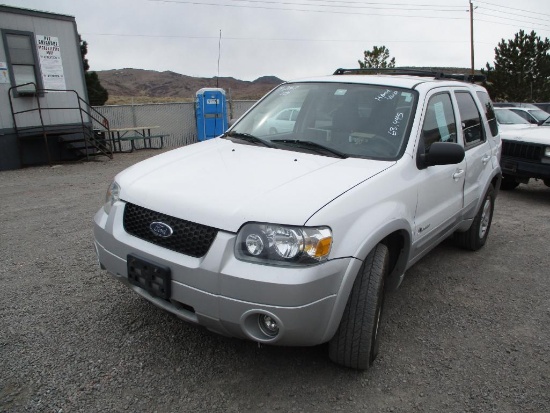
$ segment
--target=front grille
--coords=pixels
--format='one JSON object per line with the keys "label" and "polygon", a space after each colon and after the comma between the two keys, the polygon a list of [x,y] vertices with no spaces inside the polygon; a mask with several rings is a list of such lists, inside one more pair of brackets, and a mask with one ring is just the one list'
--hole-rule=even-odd
{"label": "front grille", "polygon": [[[123,225],[126,232],[136,237],[171,250],[198,258],[204,256],[207,252],[217,234],[217,229],[170,216],[157,212],[129,203],[127,203],[124,210]],[[149,226],[154,222],[161,222],[171,227],[173,231],[172,235],[165,238],[154,234]]]}
{"label": "front grille", "polygon": [[540,145],[522,142],[509,141],[503,140],[503,144],[502,155],[512,157],[525,159],[530,160],[540,161],[544,152],[544,146]]}

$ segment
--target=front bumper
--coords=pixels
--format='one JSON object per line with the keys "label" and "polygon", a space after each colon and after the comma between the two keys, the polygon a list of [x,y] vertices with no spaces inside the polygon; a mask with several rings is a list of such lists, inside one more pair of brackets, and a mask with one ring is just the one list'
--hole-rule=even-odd
{"label": "front bumper", "polygon": [[[224,335],[250,339],[264,343],[299,346],[315,345],[328,341],[336,331],[343,310],[342,299],[339,295],[344,279],[353,279],[362,264],[360,260],[347,257],[308,267],[279,267],[254,264],[237,260],[233,254],[236,234],[220,231],[206,255],[201,258],[190,257],[161,247],[130,235],[124,231],[122,224],[124,202],[116,202],[108,216],[101,208],[94,217],[95,246],[100,265],[116,278],[146,299],[158,306],[189,322],[203,326],[210,330]],[[128,253],[170,268],[171,274],[171,297],[167,300],[156,297],[145,290],[128,282],[127,265]],[[269,316],[278,323],[279,333],[274,337],[265,334],[259,326],[258,320],[262,314]]]}
{"label": "front bumper", "polygon": [[502,156],[501,161],[501,168],[504,175],[512,176],[520,178],[550,179],[550,159],[548,159],[548,163],[544,163],[545,159],[543,157],[543,161],[533,161],[507,156]]}

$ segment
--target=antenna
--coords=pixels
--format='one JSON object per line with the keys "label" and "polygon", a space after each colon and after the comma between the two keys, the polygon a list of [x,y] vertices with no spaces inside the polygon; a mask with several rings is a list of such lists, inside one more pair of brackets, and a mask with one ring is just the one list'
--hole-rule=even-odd
{"label": "antenna", "polygon": [[218,53],[217,71],[216,86],[218,89],[219,83],[220,62],[221,48],[221,42],[222,32],[220,28],[219,36]]}

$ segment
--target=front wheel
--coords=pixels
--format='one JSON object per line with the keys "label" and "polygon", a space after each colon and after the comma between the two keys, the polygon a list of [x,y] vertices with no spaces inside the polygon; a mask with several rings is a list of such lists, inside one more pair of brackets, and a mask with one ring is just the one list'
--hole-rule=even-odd
{"label": "front wheel", "polygon": [[485,245],[489,232],[491,226],[495,200],[494,189],[492,185],[490,185],[486,193],[480,209],[476,215],[470,228],[468,231],[460,233],[455,233],[455,238],[457,242],[461,247],[474,251],[478,250]]}
{"label": "front wheel", "polygon": [[348,300],[338,329],[335,335],[329,342],[329,356],[332,361],[346,367],[362,370],[368,369],[375,359],[378,353],[379,341],[379,329],[384,299],[384,279],[387,274],[389,265],[389,251],[386,245],[378,244],[369,254],[365,260],[357,276]]}

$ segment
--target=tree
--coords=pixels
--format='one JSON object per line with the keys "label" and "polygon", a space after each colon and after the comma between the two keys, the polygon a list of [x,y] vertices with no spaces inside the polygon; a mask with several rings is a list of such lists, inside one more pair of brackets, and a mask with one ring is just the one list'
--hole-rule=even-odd
{"label": "tree", "polygon": [[89,72],[90,67],[88,61],[86,57],[88,44],[79,37],[80,41],[80,48],[84,71],[85,78],[89,101],[90,105],[95,106],[103,106],[108,99],[108,92],[101,84],[98,76],[95,71]]}
{"label": "tree", "polygon": [[550,42],[547,37],[543,40],[533,31],[528,35],[521,29],[512,40],[505,41],[503,38],[495,49],[495,56],[494,65],[486,64],[486,70],[481,70],[487,77],[486,87],[494,100],[501,100],[523,102],[529,101],[540,102],[550,100]]}
{"label": "tree", "polygon": [[395,58],[393,57],[388,61],[390,57],[389,50],[384,46],[379,46],[381,47],[374,46],[372,51],[364,50],[364,61],[358,60],[359,65],[361,69],[376,68],[395,68]]}

